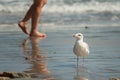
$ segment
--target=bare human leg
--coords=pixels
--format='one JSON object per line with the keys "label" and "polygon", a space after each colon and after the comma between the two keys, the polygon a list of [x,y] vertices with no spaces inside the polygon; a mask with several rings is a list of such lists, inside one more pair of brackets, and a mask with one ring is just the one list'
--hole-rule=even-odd
{"label": "bare human leg", "polygon": [[33,12],[31,19],[32,17],[32,22],[31,27],[32,25],[31,30],[30,36],[41,37],[46,37],[46,34],[40,33],[38,30],[38,28],[39,18],[41,14],[42,8],[43,7],[45,3],[44,0],[34,0],[34,5],[33,3],[34,10],[34,14]]}
{"label": "bare human leg", "polygon": [[[34,0],[34,3],[33,4],[28,11],[23,20],[21,20],[18,24],[19,26],[25,34],[32,36],[39,37],[46,37],[46,34],[40,33],[37,28],[38,28],[38,24],[40,15],[42,10],[42,8],[45,4],[47,1],[48,0]],[[30,34],[27,28],[27,25],[28,21],[31,17],[32,18],[32,22],[31,27],[32,25],[31,30]]]}
{"label": "bare human leg", "polygon": [[18,23],[18,24],[21,29],[24,33],[29,35],[29,32],[26,25],[28,24],[26,23],[25,23],[21,21]]}
{"label": "bare human leg", "polygon": [[34,9],[33,4],[28,11],[23,19],[24,20],[21,20],[18,24],[18,25],[22,30],[24,33],[29,35],[30,34],[27,28],[27,25],[28,21],[31,17],[33,13]]}

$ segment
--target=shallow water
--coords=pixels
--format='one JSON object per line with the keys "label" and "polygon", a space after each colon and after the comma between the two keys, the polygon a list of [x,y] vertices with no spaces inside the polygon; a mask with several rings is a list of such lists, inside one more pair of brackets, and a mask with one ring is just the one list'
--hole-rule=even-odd
{"label": "shallow water", "polygon": [[[39,31],[44,32],[48,35],[46,39],[31,38],[33,39],[27,39],[27,36],[21,32],[17,25],[18,21],[19,21],[23,18],[29,7],[32,3],[32,0],[1,0],[0,3],[0,72],[7,71],[25,72],[31,74],[37,78],[42,78],[42,79],[46,78],[60,80],[80,80],[81,77],[87,78],[89,80],[107,80],[112,77],[120,77],[120,67],[119,69],[120,63],[120,27],[120,7],[120,0],[65,0],[48,0],[48,2],[45,7],[44,7],[42,12],[40,24]],[[85,65],[83,65],[82,58],[80,58],[79,62],[79,66],[77,66],[76,57],[73,53],[73,51],[72,51],[75,40],[75,39],[71,36],[77,32],[80,32],[84,34],[85,38],[83,39],[89,44],[90,48],[90,54],[89,56],[85,58]],[[86,26],[89,28],[84,28]]]}
{"label": "shallow water", "polygon": [[[120,77],[120,67],[119,69],[120,63],[120,36],[119,38],[120,32],[120,27],[90,27],[86,29],[83,27],[72,27],[70,26],[69,28],[67,27],[55,29],[52,29],[44,27],[44,28],[40,30],[46,31],[47,37],[46,39],[32,38],[30,39],[20,31],[16,30],[8,30],[0,31],[0,71],[9,71],[24,72],[29,73],[36,77],[37,78],[47,79],[66,80],[79,80],[84,77],[85,78],[89,80],[107,80],[112,77]],[[84,34],[84,40],[89,44],[90,48],[90,54],[89,56],[85,58],[85,62],[84,66],[81,57],[79,61],[79,66],[77,66],[76,57],[73,53],[73,51],[72,51],[75,40],[72,36],[75,32],[80,32]],[[6,28],[7,30],[7,25]]]}

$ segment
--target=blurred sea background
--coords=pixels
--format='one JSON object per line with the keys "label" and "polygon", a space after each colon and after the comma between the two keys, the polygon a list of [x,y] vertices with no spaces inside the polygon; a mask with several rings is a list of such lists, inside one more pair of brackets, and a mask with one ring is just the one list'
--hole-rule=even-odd
{"label": "blurred sea background", "polygon": [[[26,57],[26,53],[30,55],[35,54],[34,50],[38,53],[43,56],[47,57],[47,59],[42,61],[47,65],[45,66],[50,72],[52,76],[53,77],[57,80],[79,80],[78,77],[84,77],[88,79],[89,80],[109,80],[109,78],[115,77],[119,78],[120,76],[120,36],[120,0],[48,0],[47,4],[44,6],[40,20],[39,27],[39,31],[44,32],[47,34],[47,38],[39,41],[39,39],[29,39],[27,43],[28,45],[23,46],[22,44],[27,42],[26,41],[28,40],[24,40],[28,37],[26,35],[22,33],[22,32],[17,25],[18,22],[22,19],[29,8],[33,2],[33,0],[0,0],[0,71],[13,71],[22,72],[22,71],[34,74],[40,78],[47,78],[42,76],[40,72],[36,70],[38,67],[36,69],[36,66],[42,66],[37,62],[32,62],[25,59],[24,57]],[[85,63],[85,67],[82,66],[82,59],[79,60],[80,68],[76,68],[76,57],[73,53],[72,51],[75,40],[72,36],[74,34],[78,32],[80,32],[84,34],[85,38],[84,40],[89,44],[90,48],[90,54],[86,59]],[[37,45],[34,49],[32,45]],[[30,22],[28,28],[30,29]],[[81,70],[76,70],[76,69],[80,69]],[[27,51],[26,49],[27,46]]]}
{"label": "blurred sea background", "polygon": [[[56,29],[56,25],[63,26],[76,26],[80,27],[87,26],[109,26],[107,27],[114,26],[119,26],[120,22],[119,23],[120,17],[120,1],[118,0],[48,0],[47,4],[46,5],[43,9],[41,20],[41,24],[43,25],[50,26],[55,26]],[[0,24],[3,25],[7,23],[10,24],[16,24],[16,21],[19,21],[20,18],[23,18],[24,13],[25,14],[32,3],[34,1],[30,0],[1,0],[0,3],[0,15],[1,19],[0,20]]]}

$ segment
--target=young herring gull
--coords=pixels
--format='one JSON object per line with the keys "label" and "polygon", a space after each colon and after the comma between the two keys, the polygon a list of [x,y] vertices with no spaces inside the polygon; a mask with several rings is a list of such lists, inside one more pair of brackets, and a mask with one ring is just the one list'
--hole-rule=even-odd
{"label": "young herring gull", "polygon": [[84,37],[82,33],[77,33],[74,35],[72,36],[76,38],[76,40],[73,50],[74,53],[77,57],[77,63],[79,59],[79,57],[83,57],[83,63],[84,61],[84,57],[88,55],[89,55],[89,47],[87,43],[83,41],[83,37]]}

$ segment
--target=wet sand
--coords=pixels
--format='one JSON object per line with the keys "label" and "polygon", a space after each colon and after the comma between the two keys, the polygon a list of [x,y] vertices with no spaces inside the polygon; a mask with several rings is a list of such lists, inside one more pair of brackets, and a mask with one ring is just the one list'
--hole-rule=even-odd
{"label": "wet sand", "polygon": [[[0,31],[0,71],[3,72],[7,71],[20,72],[25,72],[29,74],[31,74],[37,79],[42,80],[46,79],[65,80],[77,80],[83,78],[86,80],[108,80],[113,77],[119,78],[120,76],[120,67],[119,69],[120,63],[120,36],[119,38],[120,32],[120,27],[92,27],[85,29],[87,28],[81,27],[67,27],[55,29],[47,28],[46,30],[45,26],[43,29],[39,29],[47,33],[47,37],[46,39],[34,38],[27,38],[27,36],[23,34],[20,30],[14,29],[15,30],[7,29],[9,30]],[[85,65],[83,65],[82,58],[81,58],[79,62],[79,66],[77,66],[76,57],[73,53],[73,47],[75,40],[72,36],[75,32],[80,32],[84,34],[85,38],[83,39],[89,44],[90,48],[90,54],[89,56],[85,58]]]}

